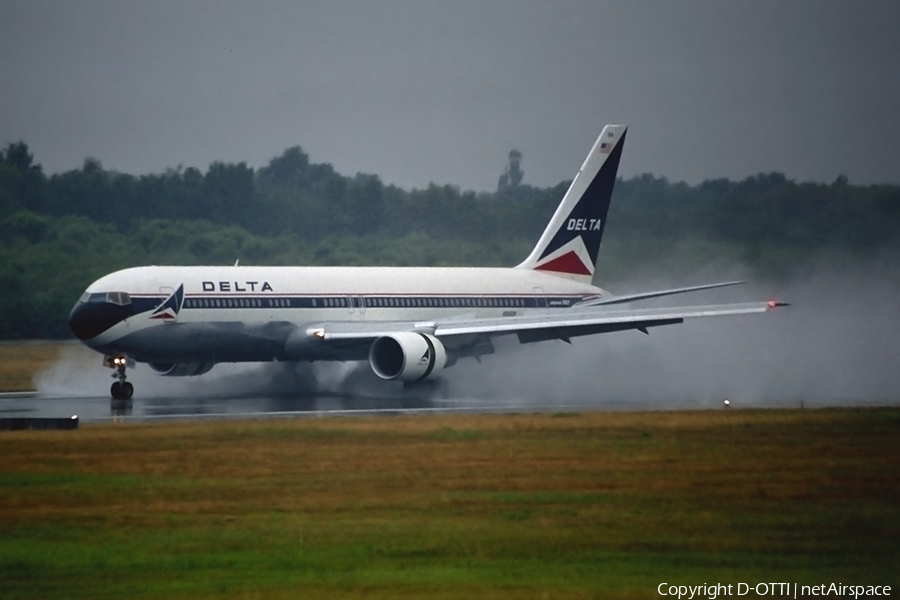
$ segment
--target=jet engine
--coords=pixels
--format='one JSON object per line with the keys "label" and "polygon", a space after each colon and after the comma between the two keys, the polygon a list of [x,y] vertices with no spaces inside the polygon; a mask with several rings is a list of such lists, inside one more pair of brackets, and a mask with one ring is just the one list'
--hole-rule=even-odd
{"label": "jet engine", "polygon": [[216,363],[148,363],[150,370],[157,375],[174,377],[195,376],[201,375],[210,371]]}
{"label": "jet engine", "polygon": [[401,332],[377,338],[371,345],[369,353],[369,361],[372,369],[378,377],[388,380],[415,381],[425,379],[447,366],[447,353],[442,343],[432,335],[415,332]]}

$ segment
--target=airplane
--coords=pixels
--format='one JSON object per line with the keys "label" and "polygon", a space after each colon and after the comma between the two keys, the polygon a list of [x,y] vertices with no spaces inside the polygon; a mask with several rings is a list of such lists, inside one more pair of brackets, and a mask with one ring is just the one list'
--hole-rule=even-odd
{"label": "airplane", "polygon": [[69,314],[69,328],[84,344],[104,355],[103,364],[115,370],[110,393],[113,399],[130,399],[135,391],[126,370],[137,362],[146,363],[152,372],[165,376],[197,376],[208,372],[217,363],[281,361],[366,361],[380,379],[401,381],[411,393],[428,393],[441,385],[440,373],[464,357],[479,358],[494,352],[494,337],[514,334],[522,344],[551,340],[570,341],[573,337],[628,330],[647,332],[652,327],[682,323],[685,319],[763,313],[787,304],[775,301],[671,308],[629,308],[631,302],[739,284],[733,281],[616,296],[592,283],[627,130],[625,125],[606,125],[601,132],[533,250],[523,262],[513,268],[426,267],[151,266],[132,267],[106,275],[90,285]]}

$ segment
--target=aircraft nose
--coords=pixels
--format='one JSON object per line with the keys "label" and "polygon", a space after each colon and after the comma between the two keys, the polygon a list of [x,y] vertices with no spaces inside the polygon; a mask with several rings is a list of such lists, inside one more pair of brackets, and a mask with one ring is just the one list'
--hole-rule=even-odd
{"label": "aircraft nose", "polygon": [[68,321],[69,327],[73,334],[80,340],[86,340],[96,336],[100,332],[95,332],[96,327],[91,326],[95,320],[92,313],[94,312],[88,304],[84,302],[79,302],[73,308],[70,313]]}
{"label": "aircraft nose", "polygon": [[129,310],[125,307],[103,302],[87,302],[81,301],[74,306],[69,316],[69,328],[76,337],[83,341],[92,339],[129,316]]}

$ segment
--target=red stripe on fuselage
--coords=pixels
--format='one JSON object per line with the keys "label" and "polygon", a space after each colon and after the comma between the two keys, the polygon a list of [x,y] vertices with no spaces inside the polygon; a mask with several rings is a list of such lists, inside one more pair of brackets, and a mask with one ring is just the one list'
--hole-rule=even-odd
{"label": "red stripe on fuselage", "polygon": [[150,317],[152,319],[175,319],[176,317],[171,313],[167,311],[166,311]]}

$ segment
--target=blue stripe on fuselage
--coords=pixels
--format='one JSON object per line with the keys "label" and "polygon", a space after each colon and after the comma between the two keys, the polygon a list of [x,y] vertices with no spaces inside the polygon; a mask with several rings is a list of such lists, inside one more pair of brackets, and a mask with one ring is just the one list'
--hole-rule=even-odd
{"label": "blue stripe on fuselage", "polygon": [[340,309],[363,308],[369,309],[392,308],[568,308],[585,299],[584,295],[572,296],[533,296],[417,295],[392,296],[386,295],[370,296],[354,295],[304,296],[217,296],[195,295],[186,297],[182,309],[229,309],[278,308],[311,309],[336,308]]}

